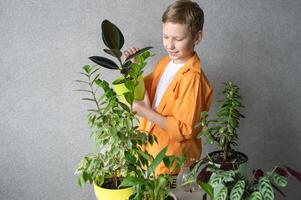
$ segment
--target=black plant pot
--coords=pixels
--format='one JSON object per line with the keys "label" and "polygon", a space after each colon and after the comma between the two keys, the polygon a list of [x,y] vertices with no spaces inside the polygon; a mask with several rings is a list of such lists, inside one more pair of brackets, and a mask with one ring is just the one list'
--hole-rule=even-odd
{"label": "black plant pot", "polygon": [[232,156],[227,159],[229,160],[225,161],[223,160],[224,152],[222,151],[213,151],[215,152],[211,152],[208,156],[209,156],[211,161],[215,164],[217,164],[221,166],[221,169],[226,170],[235,170],[239,168],[242,164],[246,164],[248,160],[248,156],[243,153],[237,151],[233,151],[232,154]]}

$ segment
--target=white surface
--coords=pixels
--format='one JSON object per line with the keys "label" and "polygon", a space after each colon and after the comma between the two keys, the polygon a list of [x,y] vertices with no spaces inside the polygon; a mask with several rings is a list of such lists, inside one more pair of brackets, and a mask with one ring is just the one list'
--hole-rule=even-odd
{"label": "white surface", "polygon": [[179,188],[175,188],[177,189],[172,189],[171,192],[175,194],[178,198],[178,200],[201,200],[203,196],[204,192],[202,191],[198,191],[190,193],[191,192],[185,192],[183,189]]}

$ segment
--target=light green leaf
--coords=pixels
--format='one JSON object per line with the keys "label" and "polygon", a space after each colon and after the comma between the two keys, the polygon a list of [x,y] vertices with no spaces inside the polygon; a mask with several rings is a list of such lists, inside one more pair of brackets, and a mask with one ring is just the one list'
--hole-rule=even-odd
{"label": "light green leaf", "polygon": [[252,193],[249,199],[250,200],[263,200],[262,197],[261,193],[257,191],[256,191]]}
{"label": "light green leaf", "polygon": [[274,172],[273,171],[272,176],[274,181],[278,186],[282,187],[286,187],[287,185],[287,179],[285,177],[278,174]]}
{"label": "light green leaf", "polygon": [[274,193],[271,185],[269,180],[265,177],[261,177],[259,181],[259,190],[262,195],[264,200],[274,200]]}
{"label": "light green leaf", "polygon": [[216,200],[226,200],[227,199],[228,191],[227,187],[223,187],[219,192],[217,197]]}
{"label": "light green leaf", "polygon": [[155,171],[156,167],[160,164],[164,157],[167,151],[168,147],[166,147],[162,149],[150,165],[148,169],[147,170],[147,175],[148,177]]}
{"label": "light green leaf", "polygon": [[230,195],[230,199],[233,200],[240,200],[244,192],[245,185],[245,181],[244,180],[241,180],[237,181],[237,182],[232,189]]}
{"label": "light green leaf", "polygon": [[198,183],[203,190],[208,194],[211,200],[213,200],[214,196],[214,191],[211,185],[207,183],[203,182],[200,182]]}

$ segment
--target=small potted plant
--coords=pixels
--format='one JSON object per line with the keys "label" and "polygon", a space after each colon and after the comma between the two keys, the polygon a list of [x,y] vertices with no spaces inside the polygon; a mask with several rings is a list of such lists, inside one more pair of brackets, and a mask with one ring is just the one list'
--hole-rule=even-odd
{"label": "small potted plant", "polygon": [[[202,119],[198,126],[203,126],[204,129],[200,132],[199,137],[204,137],[208,140],[206,142],[210,144],[216,144],[219,151],[212,152],[206,157],[200,160],[193,166],[191,166],[192,171],[190,175],[191,179],[187,183],[195,181],[196,176],[197,178],[197,182],[211,199],[224,200],[228,199],[235,200],[243,199],[244,200],[274,200],[274,189],[284,195],[284,194],[278,187],[287,187],[287,176],[294,176],[301,182],[301,174],[287,166],[275,166],[272,171],[264,173],[262,170],[254,170],[252,179],[247,177],[245,170],[242,170],[243,164],[247,162],[248,158],[245,154],[238,152],[233,149],[233,146],[237,144],[238,135],[236,131],[238,127],[240,118],[245,118],[240,112],[238,108],[243,107],[241,103],[241,97],[239,91],[239,87],[232,82],[229,81],[225,83],[225,88],[222,93],[226,96],[224,99],[219,101],[220,105],[217,112],[215,119],[208,119],[208,112],[201,112]],[[204,167],[199,174],[200,165],[206,164]],[[202,198],[206,200],[206,195]]]}
{"label": "small potted plant", "polygon": [[244,117],[239,110],[243,106],[241,103],[241,99],[239,87],[230,81],[225,83],[225,88],[222,93],[226,96],[224,99],[219,101],[220,105],[216,114],[216,118],[212,119],[208,119],[208,112],[201,112],[201,122],[196,125],[204,127],[198,135],[199,138],[206,138],[206,143],[212,144],[216,144],[218,151],[213,152],[208,155],[208,159],[212,162],[219,165],[223,168],[228,169],[236,169],[242,164],[247,162],[248,158],[245,154],[234,150],[233,146],[237,145],[238,136],[237,129],[239,126],[239,120]]}
{"label": "small potted plant", "polygon": [[[86,88],[78,90],[88,94],[90,96],[82,99],[91,102],[95,105],[93,109],[88,109],[88,123],[91,129],[91,137],[94,143],[94,152],[84,157],[80,162],[75,173],[78,175],[78,184],[81,186],[88,182],[94,185],[95,194],[98,200],[113,199],[113,200],[126,199],[132,194],[133,188],[123,188],[120,184],[124,178],[135,172],[139,172],[140,169],[129,164],[126,158],[130,155],[137,158],[145,163],[143,156],[148,154],[138,147],[145,145],[147,142],[151,144],[154,142],[155,138],[147,133],[139,131],[135,123],[137,119],[132,111],[132,106],[143,69],[146,64],[146,60],[151,54],[147,51],[150,47],[142,49],[122,63],[121,58],[121,54],[120,50],[125,42],[121,32],[114,24],[105,19],[102,24],[102,39],[109,49],[105,49],[105,52],[117,58],[120,62],[120,66],[108,58],[100,56],[94,56],[89,58],[98,64],[94,66],[86,65],[81,73],[85,78],[76,81],[83,84]],[[125,84],[126,92],[122,92],[123,102],[112,88],[108,82],[100,78],[99,70],[98,65],[107,68],[119,70],[123,76],[122,82]],[[134,57],[139,62],[133,63],[129,60]]]}
{"label": "small potted plant", "polygon": [[219,168],[214,165],[209,164],[206,169],[206,172],[202,172],[200,178],[199,176],[198,182],[201,187],[206,193],[202,199],[207,199],[206,195],[207,193],[211,200],[217,199],[218,200],[225,200],[229,199],[234,200],[274,200],[275,198],[274,190],[275,190],[285,197],[285,193],[279,188],[285,188],[287,185],[287,177],[292,176],[296,177],[301,183],[301,173],[296,171],[290,167],[284,166],[275,166],[271,171],[265,172],[259,169],[253,171],[253,176],[249,178],[243,173],[239,169],[233,170],[228,170],[226,171]]}
{"label": "small potted plant", "polygon": [[[147,63],[144,62],[151,54],[147,51],[153,47],[146,47],[139,50],[134,54],[130,56],[122,62],[122,54],[121,50],[124,44],[124,37],[122,33],[119,28],[108,20],[104,20],[101,25],[102,31],[102,39],[104,43],[108,48],[103,51],[118,60],[118,64],[112,60],[108,58],[101,56],[92,56],[88,58],[98,65],[111,70],[116,70],[120,71],[121,76],[117,78],[113,83],[113,87],[119,96],[125,95],[122,98],[123,102],[128,102],[129,99],[133,98],[137,100],[143,100],[145,91],[143,77],[142,78],[143,69]],[[131,93],[130,94],[129,89],[133,87],[135,88],[134,97],[130,97]],[[136,62],[130,61],[135,58]],[[142,55],[143,56],[137,56]]]}
{"label": "small potted plant", "polygon": [[[168,147],[164,147],[154,159],[151,155],[145,154],[142,157],[146,158],[145,162],[141,162],[141,159],[138,159],[128,154],[127,159],[129,163],[131,163],[134,168],[139,168],[138,172],[131,174],[125,178],[121,184],[121,186],[134,188],[134,193],[130,196],[129,200],[177,200],[176,196],[169,191],[170,186],[172,182],[172,173],[177,170],[183,165],[185,161],[185,157],[166,156],[166,154]],[[162,161],[170,172],[171,173],[165,174],[155,174],[155,169]]]}

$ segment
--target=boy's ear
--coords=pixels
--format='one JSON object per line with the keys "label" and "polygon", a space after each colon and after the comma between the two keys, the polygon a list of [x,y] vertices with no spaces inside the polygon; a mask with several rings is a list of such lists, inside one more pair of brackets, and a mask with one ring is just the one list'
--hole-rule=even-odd
{"label": "boy's ear", "polygon": [[195,45],[201,42],[203,37],[203,31],[200,31],[196,33],[195,38]]}

